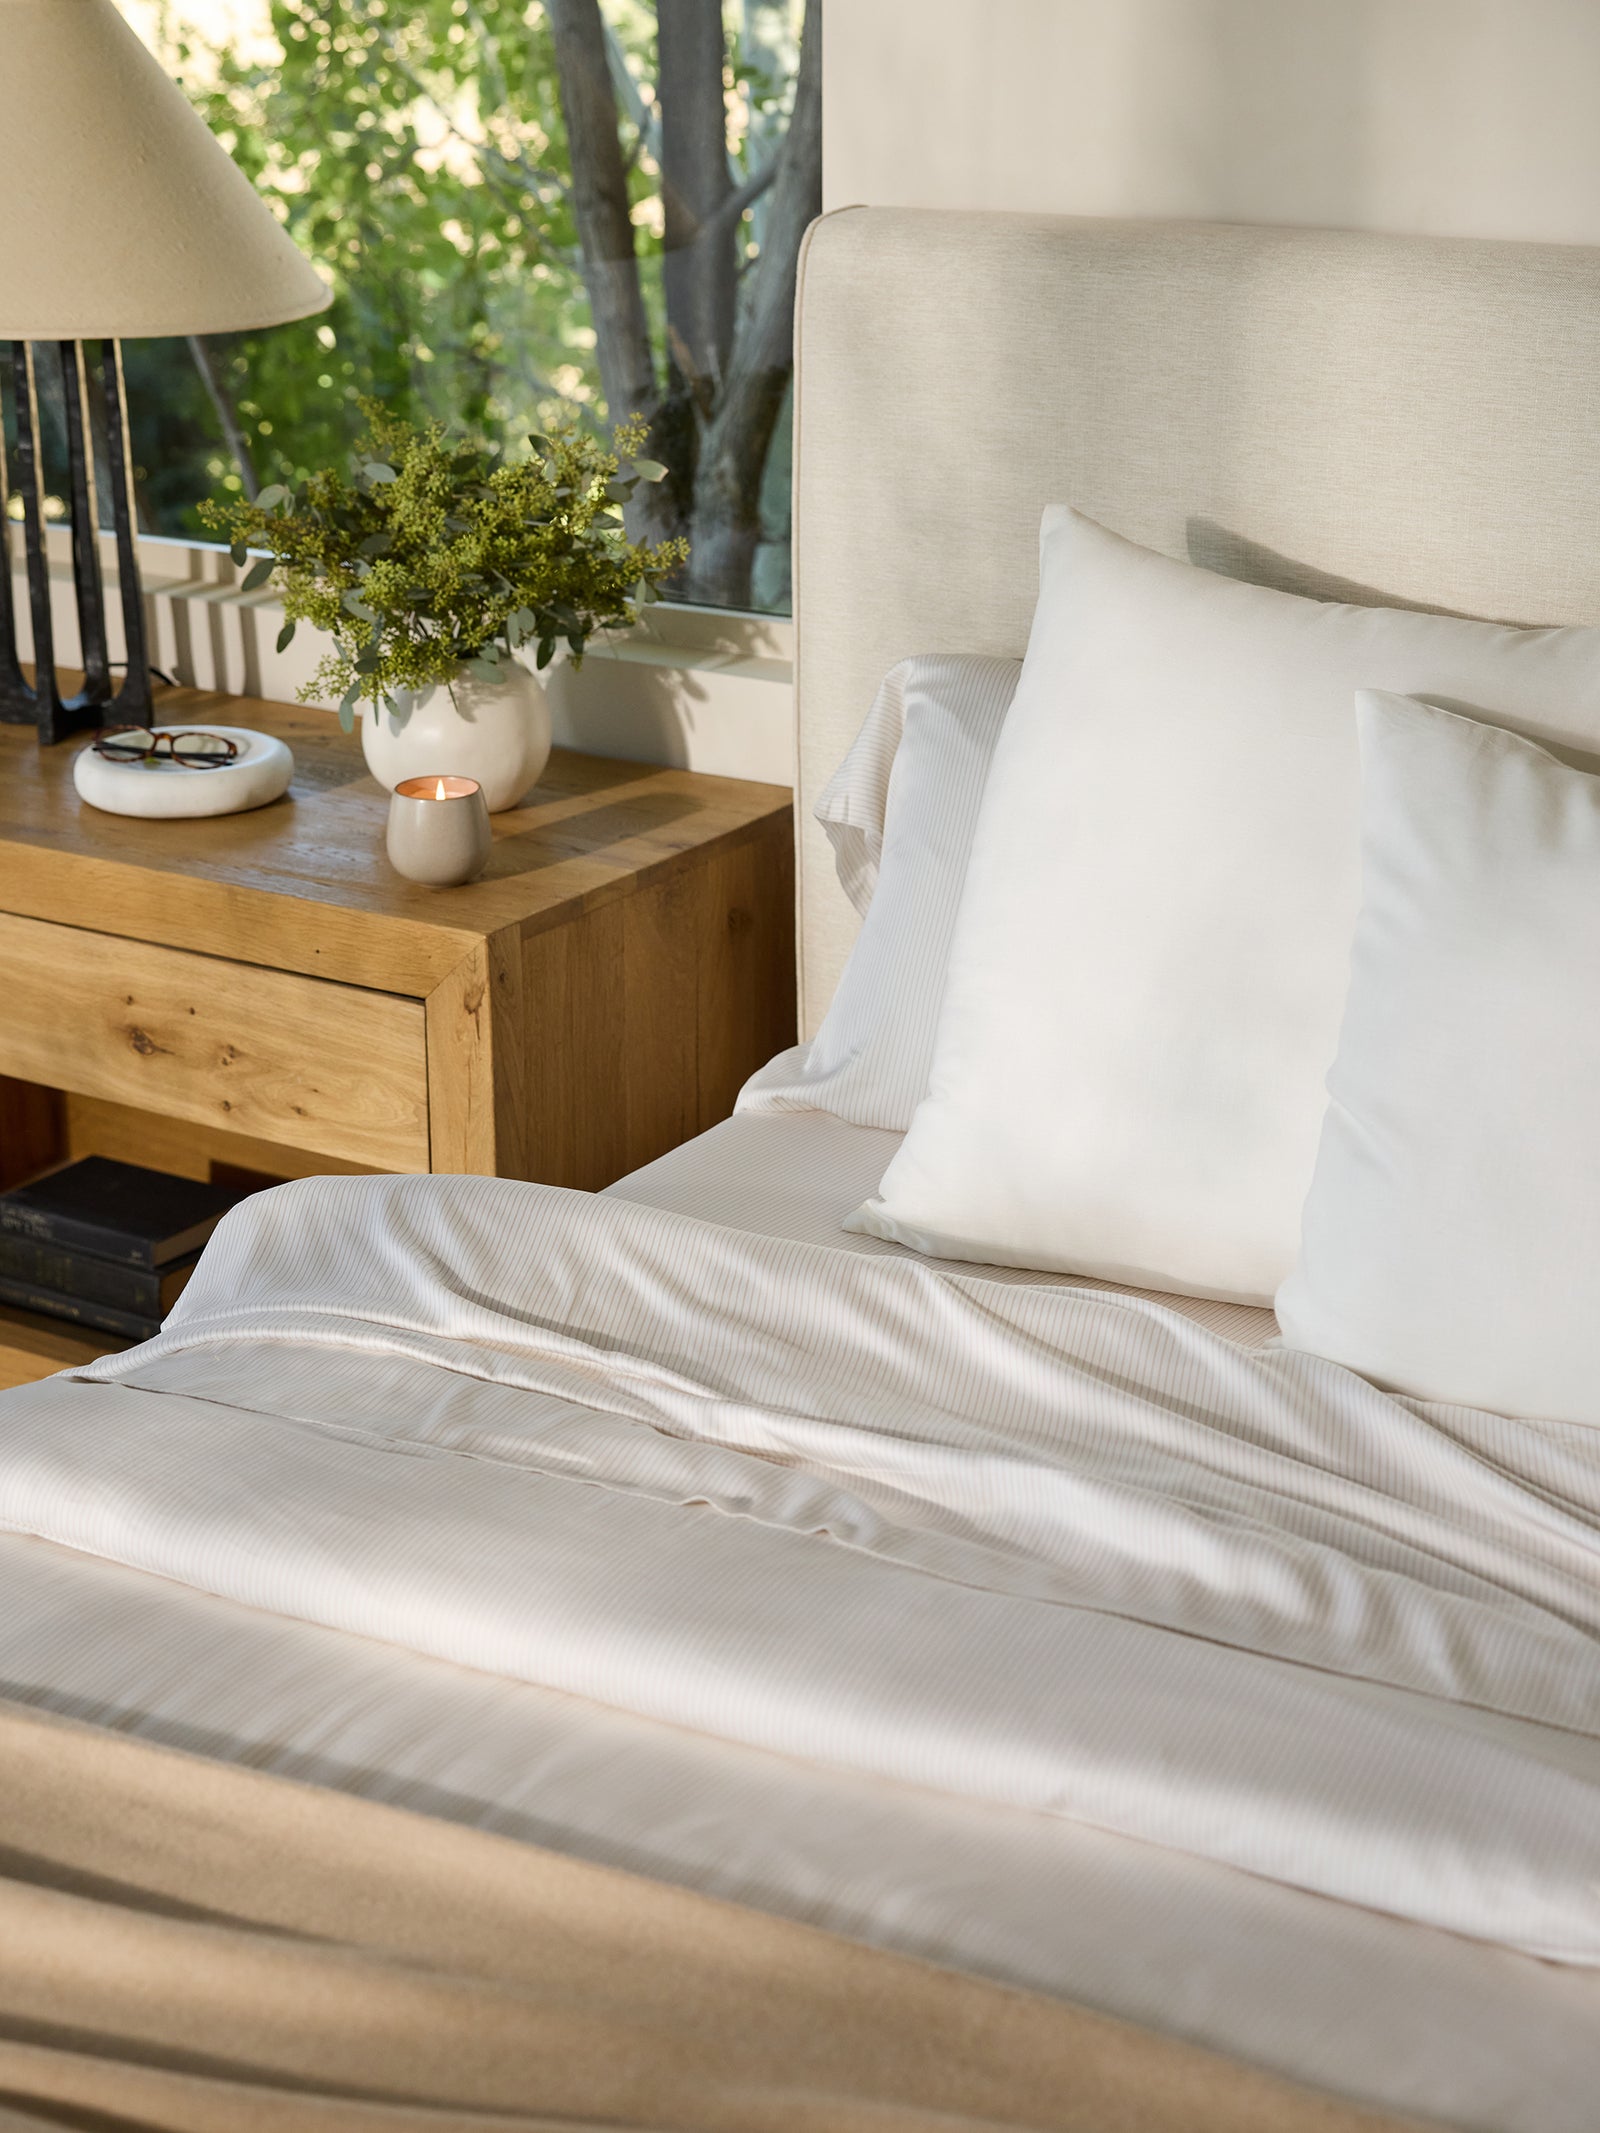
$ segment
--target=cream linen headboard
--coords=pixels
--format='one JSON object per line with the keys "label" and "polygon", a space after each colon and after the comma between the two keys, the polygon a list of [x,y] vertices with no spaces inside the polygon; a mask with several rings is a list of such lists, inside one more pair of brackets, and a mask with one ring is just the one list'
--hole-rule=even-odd
{"label": "cream linen headboard", "polygon": [[796,587],[801,1031],[815,1031],[857,929],[811,809],[889,665],[915,651],[1023,652],[1034,598],[1038,514],[1047,501],[1071,501],[1122,533],[1170,554],[1293,590],[1533,622],[1600,622],[1600,250],[1240,226],[1144,224],[850,208],[815,225],[803,256],[797,322]]}

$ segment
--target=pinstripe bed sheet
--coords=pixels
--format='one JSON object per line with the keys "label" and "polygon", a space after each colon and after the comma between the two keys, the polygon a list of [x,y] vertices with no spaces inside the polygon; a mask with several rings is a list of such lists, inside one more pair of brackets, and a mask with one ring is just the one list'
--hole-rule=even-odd
{"label": "pinstripe bed sheet", "polygon": [[[676,1150],[609,1189],[609,1194],[751,1232],[868,1256],[907,1259],[960,1274],[977,1272],[1001,1284],[1072,1287],[1125,1296],[1146,1294],[1114,1284],[1092,1284],[1076,1277],[988,1265],[979,1270],[957,1262],[922,1259],[898,1243],[842,1229],[843,1219],[873,1193],[904,1136],[900,1131],[851,1125],[822,1110],[773,1114],[743,1110],[702,1135],[687,1149]],[[1192,1322],[1248,1348],[1259,1348],[1277,1331],[1272,1312],[1247,1305],[1165,1294],[1152,1299]]]}
{"label": "pinstripe bed sheet", "polygon": [[[1432,2110],[1462,2125],[1585,2125],[1596,2074],[1594,1980],[1117,1836],[788,1760],[207,1597],[29,1539],[0,1547],[5,1691],[272,1767],[489,1823],[1087,2000],[1394,2107]],[[831,1198],[848,1205],[890,1134],[841,1143],[799,1118],[739,1120],[621,1188],[628,1197],[666,1207],[697,1174],[704,1216],[770,1235],[825,1226]],[[204,1428],[237,1424],[241,1379],[278,1365],[248,1339],[227,1349],[169,1345],[178,1408],[209,1406]],[[406,1390],[386,1369],[437,1371],[394,1355],[368,1356],[337,1407],[341,1430],[362,1428],[361,1406]],[[283,1417],[317,1392],[281,1368],[271,1406]],[[1260,1339],[1260,1313],[1237,1335]],[[102,1436],[103,1475],[117,1455]],[[520,1399],[564,1403],[549,1389]]]}

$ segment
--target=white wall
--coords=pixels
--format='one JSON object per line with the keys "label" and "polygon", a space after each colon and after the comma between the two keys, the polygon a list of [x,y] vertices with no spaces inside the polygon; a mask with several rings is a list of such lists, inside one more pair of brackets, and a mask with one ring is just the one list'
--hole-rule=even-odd
{"label": "white wall", "polygon": [[855,202],[1332,225],[1428,233],[1600,243],[1600,0],[842,0],[827,12],[824,185],[830,207]]}

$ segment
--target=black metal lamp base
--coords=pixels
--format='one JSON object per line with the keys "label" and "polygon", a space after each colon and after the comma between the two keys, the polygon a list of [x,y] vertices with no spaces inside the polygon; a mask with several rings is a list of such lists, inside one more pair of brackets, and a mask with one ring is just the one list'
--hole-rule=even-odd
{"label": "black metal lamp base", "polygon": [[[103,341],[100,367],[107,426],[108,465],[126,650],[126,673],[119,688],[113,680],[109,659],[84,343],[67,341],[54,344],[61,365],[68,449],[73,571],[84,683],[79,692],[63,700],[56,678],[45,529],[34,343],[11,343],[20,496],[34,651],[34,682],[23,673],[17,645],[8,520],[0,519],[0,722],[36,724],[41,743],[54,743],[74,733],[110,724],[151,724],[153,712],[131,498],[131,455],[119,343]],[[0,511],[5,506],[3,464],[0,460]]]}

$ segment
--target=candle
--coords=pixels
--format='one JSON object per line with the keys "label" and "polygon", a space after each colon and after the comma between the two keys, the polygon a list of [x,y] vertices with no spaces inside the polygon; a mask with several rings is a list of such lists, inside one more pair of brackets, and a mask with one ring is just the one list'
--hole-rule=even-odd
{"label": "candle", "polygon": [[391,864],[406,878],[436,887],[470,882],[483,871],[491,851],[491,833],[482,787],[472,779],[451,775],[430,774],[402,779],[392,790],[385,844]]}

